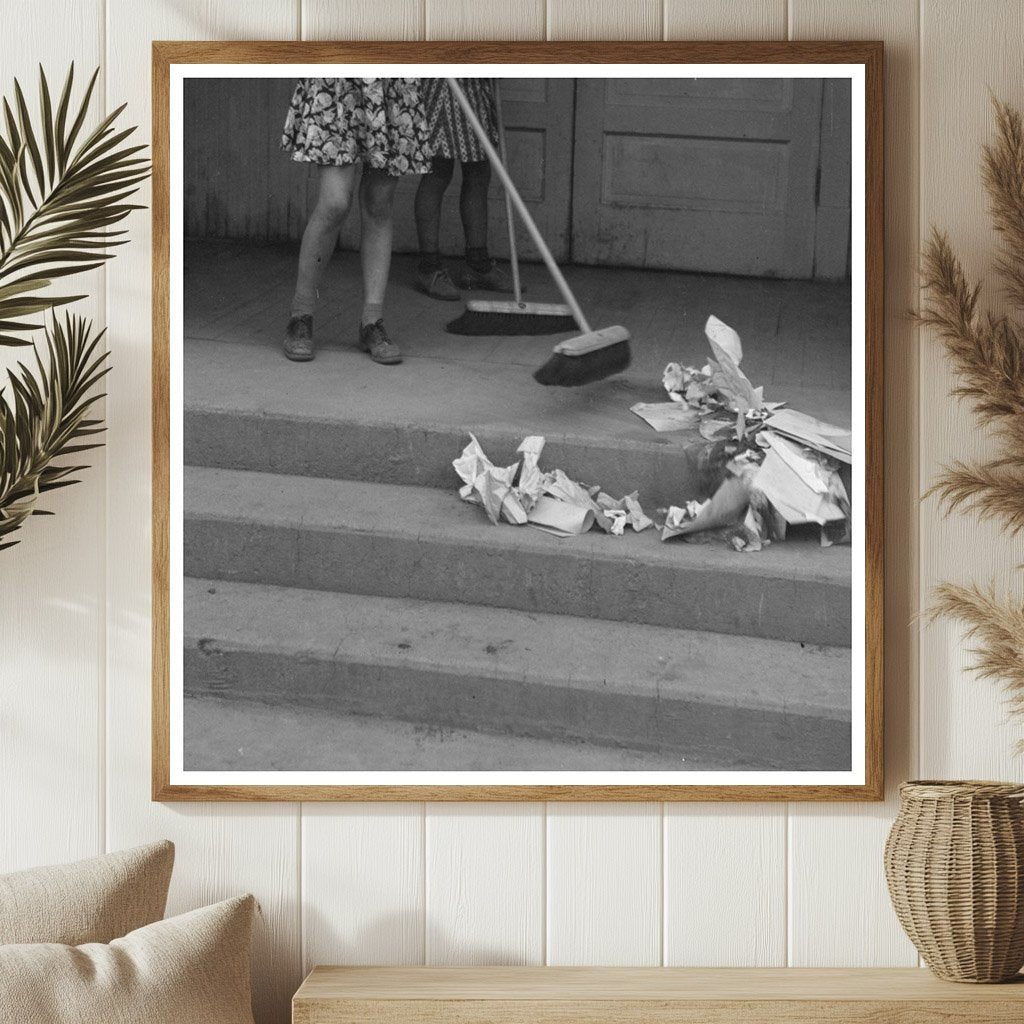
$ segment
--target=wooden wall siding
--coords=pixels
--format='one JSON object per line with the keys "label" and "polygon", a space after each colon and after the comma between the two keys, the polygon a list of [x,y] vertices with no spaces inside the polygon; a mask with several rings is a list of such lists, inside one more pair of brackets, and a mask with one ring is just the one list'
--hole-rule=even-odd
{"label": "wooden wall siding", "polygon": [[618,0],[547,0],[547,38],[553,40],[657,40],[663,38],[663,0],[633,0],[629,4]]}
{"label": "wooden wall siding", "polygon": [[256,893],[265,911],[257,942],[258,1024],[286,1024],[288,995],[305,966],[319,961],[397,963],[472,961],[904,965],[916,961],[889,908],[880,871],[881,845],[894,813],[898,782],[921,773],[1023,778],[997,690],[968,676],[956,628],[935,626],[920,633],[911,621],[921,593],[939,578],[1008,578],[1008,565],[1024,560],[998,533],[962,520],[940,523],[930,502],[918,508],[917,495],[940,462],[983,443],[966,413],[945,399],[949,380],[933,339],[918,340],[903,312],[916,304],[917,237],[932,222],[948,227],[973,272],[985,271],[993,243],[977,183],[978,147],[992,133],[987,88],[1023,106],[1024,7],[1010,0],[665,0],[660,28],[646,4],[597,5],[581,0],[493,4],[379,0],[371,5],[319,0],[212,0],[186,5],[174,0],[37,0],[0,44],[5,92],[14,73],[31,82],[38,59],[57,74],[72,57],[83,69],[105,61],[107,106],[129,100],[128,116],[149,133],[149,40],[155,38],[404,38],[451,33],[607,35],[662,32],[671,38],[883,38],[887,44],[887,732],[888,801],[873,806],[491,806],[455,812],[438,805],[153,805],[148,795],[149,563],[149,226],[144,214],[132,221],[133,243],[110,267],[92,310],[109,322],[115,369],[110,385],[108,447],[82,485],[53,497],[58,516],[29,524],[20,547],[0,555],[0,770],[3,776],[0,870],[81,856],[164,835],[178,843],[172,911],[247,888]]}

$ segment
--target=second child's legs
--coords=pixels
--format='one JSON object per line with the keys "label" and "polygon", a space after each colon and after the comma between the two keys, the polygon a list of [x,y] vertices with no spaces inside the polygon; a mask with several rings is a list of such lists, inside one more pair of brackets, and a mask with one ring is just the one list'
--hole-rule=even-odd
{"label": "second child's legs", "polygon": [[422,175],[415,199],[415,216],[420,254],[415,283],[419,289],[432,297],[448,301],[457,301],[460,297],[442,264],[439,253],[440,219],[444,195],[452,179],[455,162],[449,158],[434,156],[429,174]]}
{"label": "second child's legs", "polygon": [[462,177],[460,197],[460,213],[466,242],[466,264],[456,277],[456,284],[461,288],[501,291],[511,291],[511,285],[507,274],[498,267],[488,252],[488,193],[491,177],[491,167],[488,160],[461,163]]}
{"label": "second child's legs", "polygon": [[467,261],[482,258],[486,262],[488,254],[488,192],[491,175],[490,163],[486,160],[462,163],[462,177],[460,197],[460,213],[465,237]]}
{"label": "second child's legs", "polygon": [[360,345],[377,362],[388,364],[401,362],[401,353],[387,336],[382,322],[384,297],[389,276],[393,233],[393,200],[398,178],[364,165],[360,189],[360,201],[362,225],[361,259],[363,276],[364,302],[359,331]]}

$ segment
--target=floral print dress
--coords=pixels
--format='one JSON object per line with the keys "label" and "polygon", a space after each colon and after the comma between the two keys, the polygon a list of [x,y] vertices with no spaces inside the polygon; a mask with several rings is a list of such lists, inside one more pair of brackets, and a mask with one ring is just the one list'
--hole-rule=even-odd
{"label": "floral print dress", "polygon": [[331,166],[343,166],[361,162],[394,176],[427,173],[430,169],[432,150],[427,119],[421,96],[421,80],[417,78],[309,78],[299,80],[292,97],[281,142],[282,148],[292,153],[292,160]]}
{"label": "floral print dress", "polygon": [[[430,140],[435,156],[466,162],[479,162],[488,158],[462,109],[444,78],[423,78],[421,90],[430,130]],[[460,78],[458,82],[465,94],[470,106],[493,144],[498,145],[496,98],[493,80],[484,78]]]}

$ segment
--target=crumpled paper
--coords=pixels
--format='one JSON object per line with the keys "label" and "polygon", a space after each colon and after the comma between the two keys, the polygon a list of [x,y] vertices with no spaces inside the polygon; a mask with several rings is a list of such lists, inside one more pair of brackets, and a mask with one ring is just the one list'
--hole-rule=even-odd
{"label": "crumpled paper", "polygon": [[[663,373],[663,384],[671,401],[699,415],[697,429],[705,440],[735,453],[726,466],[726,476],[710,499],[669,508],[662,529],[662,540],[709,531],[720,531],[737,551],[755,551],[775,540],[784,540],[788,525],[819,524],[823,546],[850,540],[851,505],[839,471],[839,463],[852,463],[852,432],[787,408],[780,402],[765,402],[762,387],[755,388],[739,367],[744,354],[738,333],[716,317],[709,316],[704,331],[714,357],[701,369],[670,362]],[[658,428],[653,415],[648,421]]]}
{"label": "crumpled paper", "polygon": [[523,508],[529,513],[543,494],[545,475],[538,467],[538,461],[545,444],[545,438],[541,436],[527,436],[516,451],[523,456],[518,481],[515,492]]}
{"label": "crumpled paper", "polygon": [[502,520],[517,525],[527,524],[562,537],[586,532],[596,525],[609,534],[621,536],[628,525],[637,533],[653,525],[653,521],[644,514],[636,491],[617,500],[595,487],[588,488],[570,478],[561,468],[544,473],[537,465],[545,444],[544,436],[528,436],[517,449],[522,461],[507,467],[497,467],[488,459],[475,436],[471,434],[469,443],[452,465],[464,483],[458,492],[465,501],[483,506],[491,522],[496,525]]}
{"label": "crumpled paper", "polygon": [[715,358],[709,361],[700,369],[669,362],[663,373],[663,385],[671,401],[686,405],[701,416],[698,428],[706,440],[718,440],[730,435],[740,440],[758,429],[769,411],[779,407],[780,403],[765,403],[762,387],[755,388],[740,368],[743,354],[740,338],[736,331],[712,314],[705,323],[705,334]]}
{"label": "crumpled paper", "polygon": [[749,474],[735,475],[730,474],[719,486],[712,497],[702,502],[692,501],[681,507],[670,506],[660,539],[667,540],[676,536],[685,535],[732,526],[741,521],[750,503],[750,491]]}
{"label": "crumpled paper", "polygon": [[641,532],[654,524],[652,520],[644,513],[638,499],[638,491],[617,500],[603,492],[599,492],[596,498],[597,503],[611,520],[610,533],[617,536],[623,535],[628,525],[636,532]]}
{"label": "crumpled paper", "polygon": [[502,517],[513,524],[524,524],[527,520],[527,513],[513,489],[513,482],[519,467],[519,462],[504,468],[494,466],[484,453],[476,438],[471,434],[471,440],[459,458],[453,461],[453,467],[465,484],[459,491],[460,497],[469,502],[482,505],[491,522],[496,525]]}

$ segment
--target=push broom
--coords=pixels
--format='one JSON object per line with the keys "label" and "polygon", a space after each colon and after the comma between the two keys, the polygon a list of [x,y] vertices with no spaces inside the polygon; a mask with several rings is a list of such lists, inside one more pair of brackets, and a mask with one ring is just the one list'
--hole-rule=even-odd
{"label": "push broom", "polygon": [[508,196],[519,214],[576,323],[584,333],[557,344],[552,355],[533,375],[538,383],[557,386],[578,386],[600,380],[626,369],[630,363],[629,332],[621,325],[592,330],[504,165],[455,78],[446,78],[448,83],[500,179]]}
{"label": "push broom", "polygon": [[[552,334],[575,330],[576,323],[569,306],[552,303],[527,303],[523,301],[515,226],[512,203],[508,190],[504,188],[505,214],[508,234],[514,301],[470,300],[462,315],[447,324],[445,330],[452,334],[474,336],[512,335],[519,336]],[[493,83],[501,165],[507,165],[506,143],[498,81],[493,79]]]}

